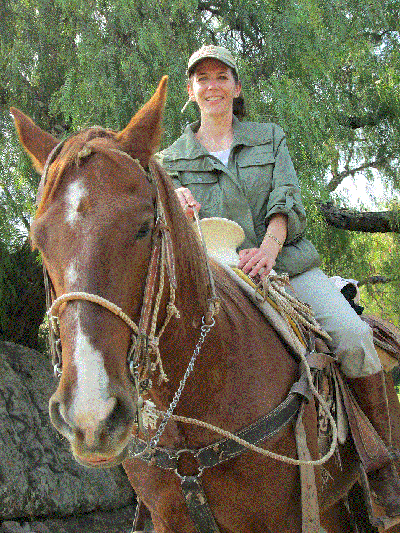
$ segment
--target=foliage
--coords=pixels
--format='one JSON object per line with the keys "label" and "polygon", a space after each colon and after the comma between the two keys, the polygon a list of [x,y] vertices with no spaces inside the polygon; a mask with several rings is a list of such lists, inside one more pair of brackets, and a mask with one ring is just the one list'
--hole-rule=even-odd
{"label": "foliage", "polygon": [[[196,111],[190,107],[183,115],[179,112],[186,100],[185,68],[188,56],[203,43],[225,44],[236,53],[250,120],[278,122],[287,133],[289,147],[301,181],[310,223],[309,234],[322,254],[324,267],[329,273],[364,279],[370,271],[390,273],[392,278],[399,279],[398,245],[394,236],[390,252],[383,237],[360,236],[328,228],[319,215],[317,202],[332,199],[344,205],[353,199],[337,192],[345,177],[365,177],[373,183],[377,176],[394,191],[399,185],[400,119],[400,0],[213,0],[0,0],[0,193],[0,240],[4,255],[20,249],[25,241],[38,179],[19,148],[8,113],[11,104],[30,115],[40,126],[60,137],[88,125],[99,124],[116,129],[124,127],[138,108],[149,98],[162,75],[167,73],[170,77],[168,102],[165,117],[164,145],[171,143],[188,122],[196,118]],[[394,303],[400,295],[399,283],[391,283],[386,307],[394,317],[400,312]]]}
{"label": "foliage", "polygon": [[0,340],[7,340],[36,349],[45,347],[38,339],[39,326],[42,322],[45,309],[45,298],[43,285],[42,268],[37,258],[37,253],[33,255],[27,242],[17,250],[10,253],[4,253],[4,245],[0,244],[0,336]]}

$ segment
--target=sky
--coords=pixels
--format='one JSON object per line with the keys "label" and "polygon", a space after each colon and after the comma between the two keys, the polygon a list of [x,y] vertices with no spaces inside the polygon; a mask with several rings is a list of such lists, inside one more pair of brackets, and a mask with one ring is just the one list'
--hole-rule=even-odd
{"label": "sky", "polygon": [[372,183],[360,173],[357,173],[355,177],[347,176],[335,191],[338,195],[347,199],[347,203],[350,208],[374,211],[382,211],[388,208],[388,203],[396,197],[400,202],[400,192],[395,192],[389,187],[377,175]]}

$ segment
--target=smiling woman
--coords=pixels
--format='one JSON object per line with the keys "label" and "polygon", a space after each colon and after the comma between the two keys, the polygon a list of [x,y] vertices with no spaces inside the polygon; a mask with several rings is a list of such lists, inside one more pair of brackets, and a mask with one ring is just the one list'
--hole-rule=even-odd
{"label": "smiling woman", "polygon": [[[200,109],[202,118],[200,127],[196,135],[197,139],[210,151],[217,151],[229,149],[233,139],[233,133],[231,128],[224,128],[225,123],[232,124],[232,119],[233,101],[240,95],[241,89],[241,83],[235,79],[232,69],[226,65],[215,59],[210,58],[202,61],[190,77],[188,85],[188,91],[190,100],[196,102]],[[211,117],[219,123],[221,135],[210,135],[207,117]]]}

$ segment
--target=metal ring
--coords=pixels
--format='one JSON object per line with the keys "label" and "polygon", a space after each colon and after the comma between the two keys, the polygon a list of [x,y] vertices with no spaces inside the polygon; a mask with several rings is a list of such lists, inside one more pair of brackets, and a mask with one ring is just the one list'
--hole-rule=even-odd
{"label": "metal ring", "polygon": [[[174,470],[175,474],[182,480],[189,476],[193,477],[191,476],[200,477],[205,467],[201,464],[197,454],[193,452],[193,450],[186,449],[182,449],[177,452],[175,457],[176,459],[176,467]],[[197,473],[190,474],[186,475],[182,475],[179,471],[180,466],[179,463],[181,456],[186,454],[197,463],[196,465]]]}

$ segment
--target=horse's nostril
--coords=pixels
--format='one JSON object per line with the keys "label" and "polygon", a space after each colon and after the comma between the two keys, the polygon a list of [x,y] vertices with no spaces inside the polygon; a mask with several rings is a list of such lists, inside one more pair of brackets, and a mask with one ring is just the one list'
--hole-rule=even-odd
{"label": "horse's nostril", "polygon": [[57,430],[67,437],[72,435],[72,431],[70,426],[65,418],[62,413],[62,406],[60,401],[54,400],[50,400],[50,418],[52,423]]}
{"label": "horse's nostril", "polygon": [[105,424],[107,431],[112,432],[117,430],[120,425],[124,426],[129,425],[133,418],[131,411],[120,398],[116,398],[116,403],[113,410],[108,417]]}

